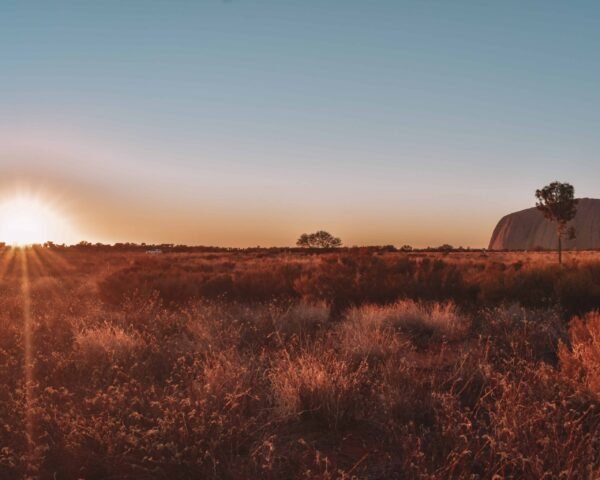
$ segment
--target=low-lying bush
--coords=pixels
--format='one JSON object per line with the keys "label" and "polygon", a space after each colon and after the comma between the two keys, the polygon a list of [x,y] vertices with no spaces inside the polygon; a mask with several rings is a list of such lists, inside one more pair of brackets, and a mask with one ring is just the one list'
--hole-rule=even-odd
{"label": "low-lying bush", "polygon": [[596,311],[587,315],[582,318],[577,317],[572,320],[569,327],[569,332],[570,348],[562,342],[560,347],[559,354],[562,369],[568,377],[576,380],[586,385],[590,391],[594,393],[600,397],[600,312]]}
{"label": "low-lying bush", "polygon": [[[391,336],[395,332],[401,333],[412,340],[415,345],[422,348],[426,346],[431,342],[455,341],[463,337],[468,332],[469,324],[467,317],[458,313],[456,306],[452,303],[444,303],[420,304],[410,300],[403,300],[387,306],[367,305],[351,309],[348,313],[347,318],[349,328],[355,331],[374,332],[381,332]],[[359,339],[353,338],[359,343]]]}
{"label": "low-lying bush", "polygon": [[272,384],[273,396],[277,414],[284,418],[296,417],[318,421],[326,427],[336,430],[350,425],[368,414],[368,396],[372,393],[368,373],[367,364],[363,362],[356,366],[330,352],[318,350],[314,352],[303,352],[297,358],[292,358],[285,352],[279,362],[274,366],[269,375]]}

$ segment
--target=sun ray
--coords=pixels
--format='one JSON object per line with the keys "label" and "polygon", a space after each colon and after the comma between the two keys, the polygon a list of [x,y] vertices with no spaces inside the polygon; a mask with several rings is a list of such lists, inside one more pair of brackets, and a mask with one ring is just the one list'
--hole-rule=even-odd
{"label": "sun ray", "polygon": [[33,357],[31,305],[30,282],[28,257],[26,249],[19,248],[20,257],[22,310],[23,324],[24,354],[24,379],[25,401],[25,417],[26,432],[29,454],[29,464],[32,464],[35,447],[33,415]]}
{"label": "sun ray", "polygon": [[21,248],[24,250],[28,260],[29,275],[30,281],[35,280],[44,276],[48,276],[48,272],[39,258],[38,254],[36,252],[37,248]]}
{"label": "sun ray", "polygon": [[10,249],[11,253],[7,261],[7,264],[4,271],[4,276],[7,278],[12,278],[17,277],[20,273],[20,263],[18,258],[16,254],[16,250],[13,248]]}
{"label": "sun ray", "polygon": [[56,271],[61,272],[72,272],[76,271],[76,267],[69,260],[65,258],[65,256],[54,251],[50,248],[42,250],[38,249],[38,252],[42,258],[46,260],[48,264],[52,266]]}
{"label": "sun ray", "polygon": [[0,261],[0,281],[4,280],[5,275],[7,272],[11,263],[14,259],[15,255],[14,253],[14,249],[10,248],[5,248],[2,254]]}
{"label": "sun ray", "polygon": [[70,277],[69,273],[73,272],[73,266],[59,257],[48,249],[44,248],[31,248],[31,257],[36,264],[41,276],[45,276],[51,280],[53,284],[50,287],[55,294],[60,290],[68,289],[76,284],[76,280]]}

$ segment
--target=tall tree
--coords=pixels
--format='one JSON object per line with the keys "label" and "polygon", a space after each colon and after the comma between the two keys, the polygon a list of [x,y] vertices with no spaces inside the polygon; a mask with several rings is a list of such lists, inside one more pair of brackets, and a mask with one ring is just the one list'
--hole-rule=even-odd
{"label": "tall tree", "polygon": [[578,200],[574,198],[574,187],[568,183],[563,183],[556,181],[536,191],[535,195],[537,199],[536,206],[548,220],[556,224],[557,228],[558,246],[558,254],[559,264],[562,264],[562,238],[566,236],[569,238],[575,238],[575,232],[574,227],[567,227],[568,222],[575,217]]}

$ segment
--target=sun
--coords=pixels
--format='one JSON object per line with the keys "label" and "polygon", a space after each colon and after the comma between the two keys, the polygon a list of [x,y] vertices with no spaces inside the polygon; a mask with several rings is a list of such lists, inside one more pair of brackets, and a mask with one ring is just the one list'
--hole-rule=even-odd
{"label": "sun", "polygon": [[69,228],[67,220],[54,209],[50,203],[46,203],[41,199],[31,195],[19,195],[0,202],[0,241],[13,246],[24,246],[43,243],[49,241],[56,241],[63,238]]}

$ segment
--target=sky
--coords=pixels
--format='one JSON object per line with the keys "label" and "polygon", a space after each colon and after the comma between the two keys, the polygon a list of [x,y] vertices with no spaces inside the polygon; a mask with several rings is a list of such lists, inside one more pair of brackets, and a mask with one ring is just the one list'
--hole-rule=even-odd
{"label": "sky", "polygon": [[572,183],[579,197],[600,197],[600,48],[600,3],[592,1],[481,1],[322,0],[20,1],[0,1],[0,199],[10,199],[17,192],[29,192],[70,220],[70,233],[54,231],[55,241],[182,243],[198,245],[249,246],[293,245],[300,234],[326,228],[348,245],[386,244],[486,246],[497,221],[507,213],[535,205],[534,190],[556,179]]}

